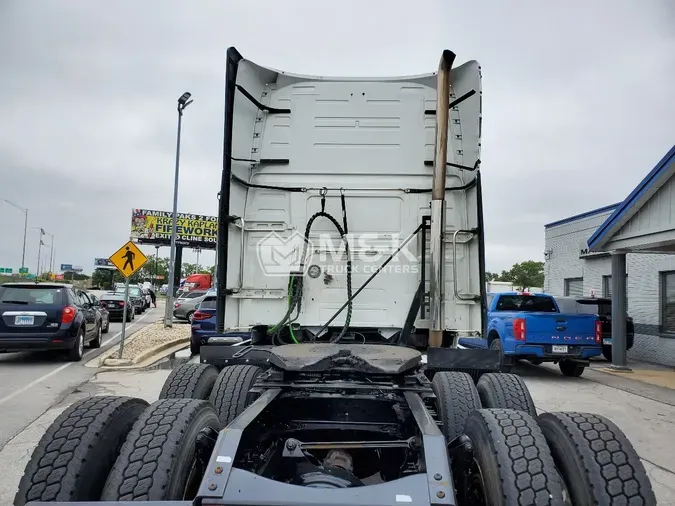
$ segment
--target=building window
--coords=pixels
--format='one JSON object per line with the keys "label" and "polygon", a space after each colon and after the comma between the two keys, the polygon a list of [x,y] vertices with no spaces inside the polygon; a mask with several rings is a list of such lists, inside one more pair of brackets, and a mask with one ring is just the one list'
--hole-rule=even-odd
{"label": "building window", "polygon": [[675,272],[661,272],[661,292],[660,296],[661,300],[661,320],[660,324],[662,333],[669,334],[675,334]]}
{"label": "building window", "polygon": [[583,278],[568,278],[564,280],[564,295],[572,297],[583,297]]}
{"label": "building window", "polygon": [[[603,277],[602,281],[603,285],[602,289],[603,293],[603,297],[608,298],[612,297],[612,275],[608,275]],[[627,275],[626,276],[626,301],[628,296],[628,289],[627,291],[628,286]]]}

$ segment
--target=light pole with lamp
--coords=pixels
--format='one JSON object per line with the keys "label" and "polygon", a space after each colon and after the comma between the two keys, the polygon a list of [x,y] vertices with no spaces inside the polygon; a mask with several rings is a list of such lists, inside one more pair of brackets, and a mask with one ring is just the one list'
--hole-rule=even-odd
{"label": "light pole with lamp", "polygon": [[36,273],[36,279],[39,278],[40,272],[41,250],[41,249],[44,244],[42,240],[42,237],[46,234],[43,228],[39,227],[32,227],[32,228],[40,231],[39,242]]}
{"label": "light pole with lamp", "polygon": [[54,255],[54,234],[49,233],[45,232],[46,235],[50,236],[51,240],[50,245],[50,254],[49,271],[52,276],[54,275],[53,265]]}
{"label": "light pole with lamp", "polygon": [[177,220],[178,189],[179,179],[179,170],[181,131],[183,111],[192,102],[190,92],[185,92],[178,100],[177,110],[178,114],[177,141],[175,164],[175,169],[172,224],[172,230],[170,252],[169,277],[164,327],[172,327],[173,313],[174,285],[175,267]]}
{"label": "light pole with lamp", "polygon": [[24,269],[25,267],[25,254],[26,248],[27,226],[27,216],[28,212],[26,208],[21,207],[6,199],[0,197],[0,201],[1,200],[14,207],[22,211],[25,215],[24,220],[24,231],[23,244],[22,255],[21,268]]}

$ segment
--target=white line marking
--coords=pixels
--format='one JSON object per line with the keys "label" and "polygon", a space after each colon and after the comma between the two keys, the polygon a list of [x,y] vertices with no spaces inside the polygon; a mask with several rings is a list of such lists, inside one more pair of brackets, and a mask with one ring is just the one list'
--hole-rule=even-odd
{"label": "white line marking", "polygon": [[[60,366],[46,374],[36,379],[13,393],[2,398],[0,398],[0,405],[1,405],[18,396],[25,392],[34,386],[37,385],[56,374],[68,367],[79,362],[69,362]],[[151,314],[155,308],[152,308],[148,313],[138,319],[138,321],[127,325],[126,330],[132,327]],[[102,343],[102,347],[104,346],[121,335],[121,331]],[[93,349],[84,353],[85,356],[94,351]]]}

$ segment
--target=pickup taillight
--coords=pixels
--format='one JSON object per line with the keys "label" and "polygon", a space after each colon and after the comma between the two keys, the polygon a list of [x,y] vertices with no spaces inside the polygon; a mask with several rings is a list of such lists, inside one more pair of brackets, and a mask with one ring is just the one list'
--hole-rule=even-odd
{"label": "pickup taillight", "polygon": [[513,321],[513,332],[515,340],[520,341],[526,341],[526,320],[523,318],[515,318]]}
{"label": "pickup taillight", "polygon": [[595,341],[598,345],[602,343],[602,321],[600,320],[596,320],[595,323]]}

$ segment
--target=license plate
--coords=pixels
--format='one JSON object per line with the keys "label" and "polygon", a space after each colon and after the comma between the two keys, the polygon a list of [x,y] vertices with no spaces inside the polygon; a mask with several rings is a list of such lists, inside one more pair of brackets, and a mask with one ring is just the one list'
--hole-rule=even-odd
{"label": "license plate", "polygon": [[118,306],[114,303],[109,303],[108,306],[110,308],[114,308]]}
{"label": "license plate", "polygon": [[18,315],[20,316],[15,316],[15,325],[19,326],[23,326],[34,325],[34,316],[24,315]]}
{"label": "license plate", "polygon": [[568,351],[568,346],[566,345],[553,345],[552,348],[552,352],[555,353],[567,353]]}
{"label": "license plate", "polygon": [[612,344],[612,340],[610,339],[603,339],[603,344],[606,345],[610,345]]}

